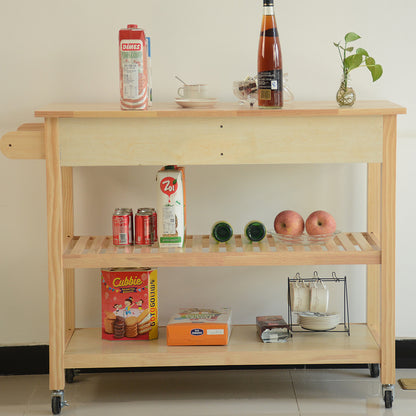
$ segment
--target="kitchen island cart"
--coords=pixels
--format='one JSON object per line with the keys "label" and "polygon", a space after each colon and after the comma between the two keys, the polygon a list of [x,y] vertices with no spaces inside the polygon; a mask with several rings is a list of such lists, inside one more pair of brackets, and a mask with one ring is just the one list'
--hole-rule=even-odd
{"label": "kitchen island cart", "polygon": [[[209,109],[182,109],[173,104],[157,105],[146,111],[120,111],[117,105],[51,105],[36,111],[35,115],[43,119],[43,123],[22,125],[16,131],[5,134],[1,142],[2,153],[11,158],[46,158],[50,334],[50,384],[53,413],[59,413],[64,403],[65,371],[80,368],[172,366],[339,364],[366,363],[373,369],[380,365],[380,375],[386,408],[392,406],[395,376],[395,218],[396,144],[396,117],[407,112],[404,108],[386,101],[357,102],[352,108],[340,108],[333,102],[295,102],[280,110],[264,110],[231,104],[221,104]],[[234,236],[233,242],[220,251],[207,235],[188,235],[184,249],[159,249],[156,244],[152,247],[131,246],[123,249],[113,246],[110,236],[74,235],[72,168],[80,166],[126,166],[150,165],[158,167],[174,163],[183,166],[196,165],[213,165],[341,163],[367,163],[367,229],[360,232],[343,231],[322,245],[291,247],[280,242],[271,234],[261,243],[248,244],[238,235]],[[351,324],[351,336],[341,333],[323,333],[310,336],[294,336],[285,344],[263,344],[258,340],[254,326],[234,326],[229,346],[167,347],[163,327],[158,340],[143,342],[114,342],[102,340],[100,328],[75,328],[74,307],[74,268],[130,267],[150,267],[323,265],[367,264],[367,324]]]}

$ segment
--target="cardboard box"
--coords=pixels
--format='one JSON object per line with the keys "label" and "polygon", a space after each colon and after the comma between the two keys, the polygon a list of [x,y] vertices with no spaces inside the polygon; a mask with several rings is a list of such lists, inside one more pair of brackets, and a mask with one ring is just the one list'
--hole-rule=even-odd
{"label": "cardboard box", "polygon": [[148,268],[111,268],[102,270],[101,275],[102,310],[102,338],[109,340],[146,340],[158,338],[158,316],[157,293],[157,270]]}
{"label": "cardboard box", "polygon": [[261,340],[266,343],[275,342],[283,342],[287,341],[290,335],[289,326],[286,322],[281,315],[271,315],[266,316],[256,316],[256,323],[257,333]]}
{"label": "cardboard box", "polygon": [[180,309],[179,313],[172,316],[167,325],[167,345],[227,345],[231,334],[231,310],[227,308],[216,309],[204,308],[188,308],[186,309]]}

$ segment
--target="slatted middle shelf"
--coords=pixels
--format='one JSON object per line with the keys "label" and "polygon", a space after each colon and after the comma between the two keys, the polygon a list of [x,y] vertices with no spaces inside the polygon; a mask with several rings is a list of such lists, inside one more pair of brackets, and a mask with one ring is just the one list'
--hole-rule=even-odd
{"label": "slatted middle shelf", "polygon": [[365,232],[353,232],[349,233],[340,233],[322,242],[307,244],[300,244],[283,242],[274,235],[270,234],[260,243],[250,242],[240,235],[235,235],[228,243],[217,243],[208,235],[191,235],[187,236],[185,247],[181,248],[159,248],[157,243],[151,246],[113,246],[111,236],[77,236],[65,238],[63,260],[65,268],[129,267],[150,267],[233,266],[285,265],[352,264],[381,264],[381,253],[379,241],[374,234]]}

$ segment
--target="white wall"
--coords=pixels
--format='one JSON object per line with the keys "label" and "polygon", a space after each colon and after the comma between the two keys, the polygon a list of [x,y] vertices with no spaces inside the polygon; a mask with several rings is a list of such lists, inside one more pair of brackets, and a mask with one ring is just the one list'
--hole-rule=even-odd
{"label": "white wall", "polygon": [[[139,23],[152,37],[154,102],[173,102],[178,85],[175,74],[190,82],[208,82],[212,96],[224,101],[233,101],[231,82],[256,72],[257,45],[262,8],[262,0],[169,0],[150,1],[76,0],[22,0],[18,2],[3,2],[0,17],[0,135],[16,129],[21,123],[34,121],[33,110],[47,104],[57,102],[118,102],[118,66],[117,43],[118,29],[129,23]],[[412,53],[416,30],[413,22],[416,6],[412,0],[351,0],[347,3],[330,0],[279,1],[276,8],[284,60],[284,71],[289,73],[289,82],[297,100],[333,100],[340,78],[338,55],[331,42],[341,40],[346,32],[355,31],[364,38],[358,44],[367,49],[384,67],[384,76],[373,85],[366,70],[357,71],[351,76],[359,99],[388,99],[408,107],[408,116],[399,116],[397,214],[397,337],[416,337],[414,295],[416,288],[412,261],[415,230],[414,215],[416,200],[414,191],[416,138],[414,87],[414,70],[416,59]],[[258,218],[271,227],[274,216],[282,209],[295,209],[305,216],[314,209],[324,209],[334,213],[340,230],[365,230],[365,166],[326,165],[322,166],[283,166],[215,167],[189,167],[187,171],[189,233],[207,233],[215,219],[229,219],[238,233],[249,219]],[[0,345],[47,343],[48,333],[45,167],[44,161],[10,160],[0,154]],[[330,267],[163,269],[159,271],[160,313],[163,324],[178,306],[202,305],[232,306],[236,323],[250,323],[257,314],[286,313],[286,278],[299,271],[306,275],[316,270],[321,274],[335,272],[349,276],[352,321],[365,321],[364,266]],[[154,168],[75,168],[76,233],[111,233],[111,212],[118,205],[137,207],[155,205]],[[100,325],[99,270],[77,270],[77,324],[81,326]]]}

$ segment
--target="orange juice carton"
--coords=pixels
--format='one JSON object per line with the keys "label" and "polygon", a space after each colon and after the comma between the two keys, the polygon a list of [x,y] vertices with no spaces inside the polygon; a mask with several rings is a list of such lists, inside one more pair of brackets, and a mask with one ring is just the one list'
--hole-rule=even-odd
{"label": "orange juice carton", "polygon": [[186,309],[180,309],[178,313],[173,315],[169,321],[167,327],[167,345],[173,346],[176,345],[227,345],[231,334],[231,309],[227,308],[214,309],[206,308],[188,308]]}
{"label": "orange juice carton", "polygon": [[109,268],[101,270],[102,315],[102,338],[108,340],[149,340],[158,338],[158,316],[157,293],[157,270],[148,268]]}
{"label": "orange juice carton", "polygon": [[164,167],[158,171],[157,176],[158,189],[157,206],[157,223],[159,247],[183,247],[185,239],[186,221],[185,175],[184,168],[174,165]]}

